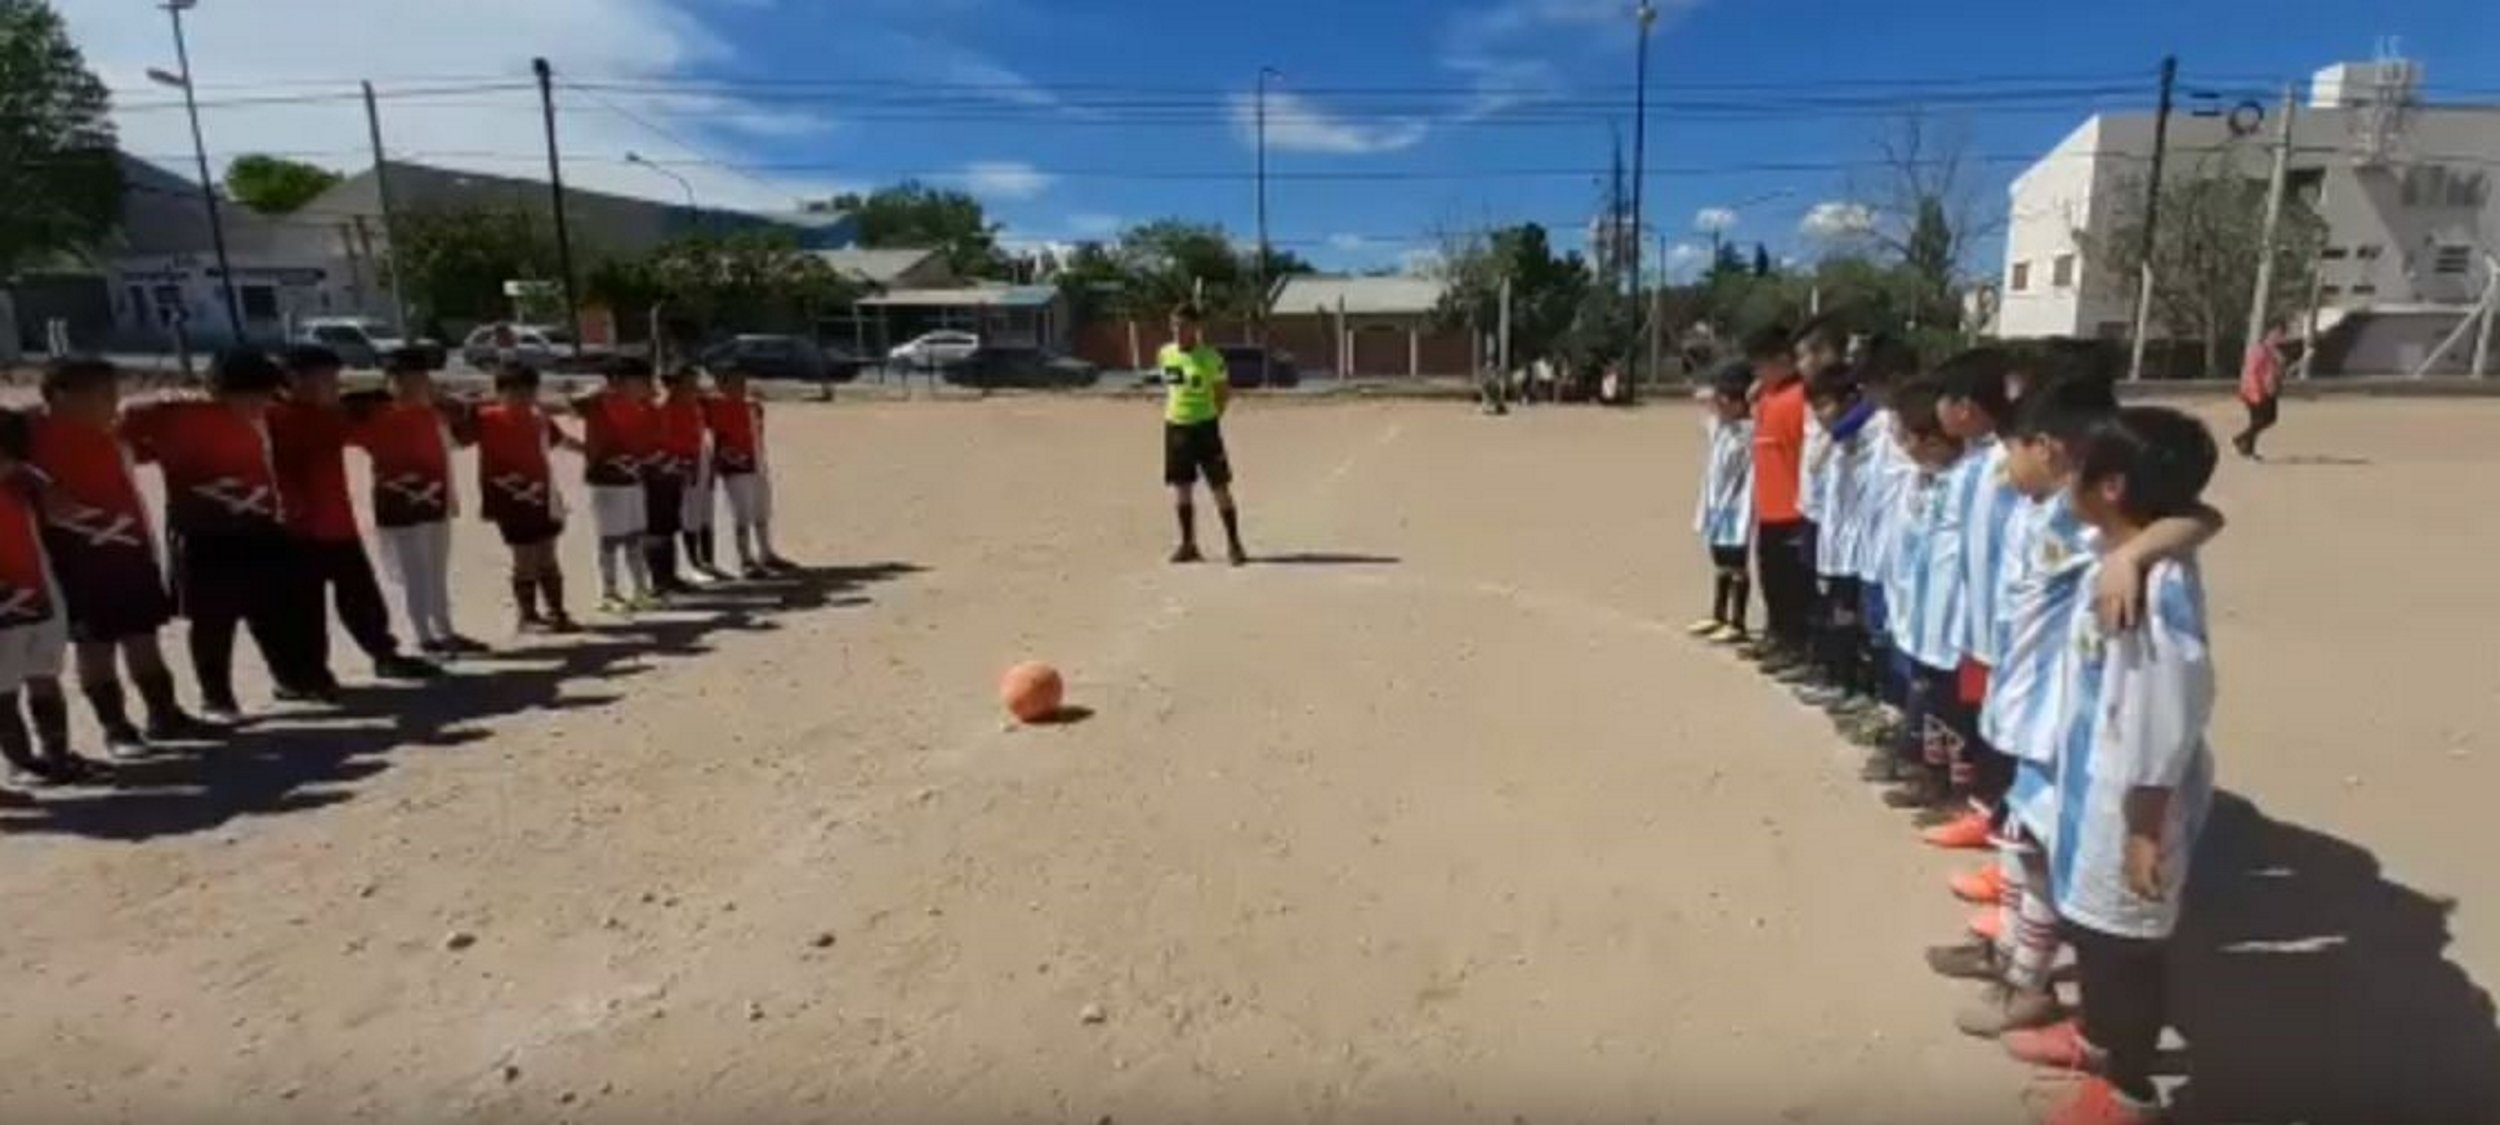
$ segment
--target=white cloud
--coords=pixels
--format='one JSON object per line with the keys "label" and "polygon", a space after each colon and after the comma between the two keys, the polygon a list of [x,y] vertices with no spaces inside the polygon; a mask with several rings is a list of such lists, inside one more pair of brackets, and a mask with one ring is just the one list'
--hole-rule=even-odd
{"label": "white cloud", "polygon": [[1693,230],[1703,233],[1723,233],[1739,225],[1740,217],[1734,209],[1723,207],[1705,207],[1696,212],[1693,221]]}
{"label": "white cloud", "polygon": [[[1360,122],[1335,116],[1310,99],[1289,92],[1270,90],[1266,96],[1266,139],[1271,150],[1350,155],[1366,155],[1402,151],[1418,144],[1431,132],[1427,122],[1409,118],[1394,118],[1373,122]],[[1238,134],[1247,145],[1257,142],[1258,100],[1254,94],[1238,94],[1233,97],[1230,111]]]}
{"label": "white cloud", "polygon": [[1806,213],[1799,225],[1799,233],[1809,238],[1833,240],[1862,236],[1874,227],[1874,212],[1865,204],[1848,201],[1835,200],[1817,203]]}
{"label": "white cloud", "polygon": [[[1476,97],[1460,118],[1465,121],[1489,116],[1554,95],[1564,87],[1561,65],[1536,53],[1540,45],[1559,48],[1550,52],[1572,60],[1584,60],[1590,47],[1633,46],[1637,0],[1503,0],[1461,12],[1445,27],[1440,64],[1472,78]],[[1662,0],[1658,5],[1663,23],[1700,4],[1700,0]],[[1563,44],[1550,43],[1558,34],[1571,41]]]}
{"label": "white cloud", "polygon": [[1028,163],[1017,161],[980,161],[965,165],[954,177],[965,189],[985,198],[1004,200],[1030,199],[1043,193],[1055,182],[1055,177],[1036,168]]}
{"label": "white cloud", "polygon": [[1398,263],[1401,273],[1412,276],[1435,276],[1443,269],[1445,259],[1438,249],[1409,249],[1398,256]]}
{"label": "white cloud", "polygon": [[1326,242],[1330,248],[1343,252],[1351,253],[1365,251],[1375,246],[1375,241],[1361,234],[1349,233],[1335,233],[1327,237]]}
{"label": "white cloud", "polygon": [[[184,21],[213,164],[252,151],[285,152],[351,174],[370,165],[365,121],[353,78],[368,77],[383,92],[382,127],[392,157],[505,175],[544,176],[543,127],[529,69],[532,54],[548,55],[563,80],[645,82],[684,77],[735,59],[735,51],[702,23],[703,7],[723,0],[347,0],[214,0],[187,13]],[[569,90],[559,86],[559,131],[570,185],[673,202],[683,197],[676,183],[621,158],[638,151],[688,179],[705,206],[785,210],[798,199],[840,191],[839,178],[750,175],[715,164],[752,160],[721,136],[788,139],[830,126],[814,115],[708,94]],[[112,0],[59,0],[58,6],[90,63],[115,91],[123,146],[136,155],[188,159],[191,143],[177,95],[147,82],[147,67],[172,68],[170,35],[163,13],[152,5]],[[394,90],[497,82],[493,90],[399,97]],[[328,96],[345,97],[299,104],[216,104],[279,95]],[[658,126],[677,141],[627,117],[628,112]]]}

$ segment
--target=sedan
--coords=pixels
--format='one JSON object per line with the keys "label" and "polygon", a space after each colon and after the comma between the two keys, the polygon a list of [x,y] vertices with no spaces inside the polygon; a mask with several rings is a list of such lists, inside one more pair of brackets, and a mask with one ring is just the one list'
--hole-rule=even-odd
{"label": "sedan", "polygon": [[857,375],[858,363],[845,355],[839,363],[833,355],[804,337],[780,335],[740,335],[706,348],[700,355],[701,364],[716,371],[732,365],[753,378],[810,382],[841,381]]}
{"label": "sedan", "polygon": [[888,358],[892,363],[914,366],[935,366],[959,364],[969,360],[981,347],[981,339],[972,333],[953,330],[942,330],[925,334],[892,349]]}

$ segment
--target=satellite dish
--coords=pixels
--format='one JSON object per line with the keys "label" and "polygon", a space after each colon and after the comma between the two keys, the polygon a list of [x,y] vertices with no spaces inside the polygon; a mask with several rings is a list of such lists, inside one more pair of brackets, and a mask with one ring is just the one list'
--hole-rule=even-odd
{"label": "satellite dish", "polygon": [[2232,108],[2227,118],[2227,125],[2232,136],[2238,138],[2252,135],[2262,127],[2266,114],[2263,105],[2251,98],[2240,102]]}

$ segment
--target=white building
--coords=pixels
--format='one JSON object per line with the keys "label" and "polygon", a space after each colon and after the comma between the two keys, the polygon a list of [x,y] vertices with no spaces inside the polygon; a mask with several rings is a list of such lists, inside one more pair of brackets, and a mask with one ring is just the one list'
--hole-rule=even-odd
{"label": "white building", "polygon": [[[2289,187],[2319,211],[2328,226],[2319,293],[2326,325],[2363,310],[2385,313],[2460,312],[2481,294],[2490,274],[2489,256],[2500,252],[2500,197],[2491,188],[2500,174],[2500,106],[2434,106],[2420,101],[2421,68],[2408,61],[2332,65],[2316,74],[2294,124]],[[2014,180],[1996,330],[2004,338],[2128,336],[2136,282],[2092,258],[2079,243],[2077,232],[2102,232],[2140,210],[2156,118],[2148,113],[2093,116]],[[2170,120],[2168,176],[2224,160],[2244,175],[2261,179],[2270,174],[2278,105],[2267,104],[2259,115],[2244,107],[2207,117],[2182,108]]]}

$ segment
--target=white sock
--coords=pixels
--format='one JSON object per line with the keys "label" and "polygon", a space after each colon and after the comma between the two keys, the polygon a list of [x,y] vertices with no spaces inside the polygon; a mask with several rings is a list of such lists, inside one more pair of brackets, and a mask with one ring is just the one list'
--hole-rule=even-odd
{"label": "white sock", "polygon": [[655,593],[654,581],[647,558],[639,541],[626,540],[620,542],[618,549],[624,554],[627,570],[633,579],[638,596],[649,597]]}
{"label": "white sock", "polygon": [[770,525],[766,522],[758,522],[755,526],[755,533],[758,549],[763,558],[769,559],[778,557],[778,553],[773,547],[770,536]]}
{"label": "white sock", "polygon": [[603,596],[611,599],[619,597],[617,558],[621,542],[630,550],[630,542],[604,538],[600,543],[597,552],[598,575]]}
{"label": "white sock", "polygon": [[757,560],[752,545],[753,525],[740,521],[735,527],[733,536],[736,553],[742,565],[753,566]]}

